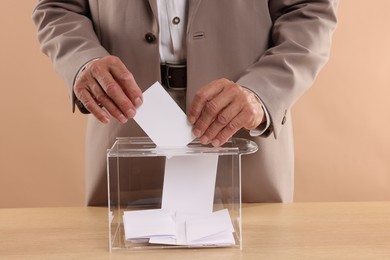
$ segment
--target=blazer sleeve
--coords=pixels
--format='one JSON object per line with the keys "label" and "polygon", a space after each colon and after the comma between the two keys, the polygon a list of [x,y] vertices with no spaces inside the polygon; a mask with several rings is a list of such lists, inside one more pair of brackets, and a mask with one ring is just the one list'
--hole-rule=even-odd
{"label": "blazer sleeve", "polygon": [[270,37],[270,47],[259,59],[256,63],[247,69],[237,82],[255,92],[261,99],[268,111],[271,118],[271,129],[276,139],[285,122],[287,112],[297,100],[313,83],[317,75],[328,59],[331,43],[332,33],[336,26],[336,12],[339,0],[314,0],[310,1],[294,0],[269,0],[269,9],[273,24]]}
{"label": "blazer sleeve", "polygon": [[37,28],[37,34],[42,50],[51,60],[56,71],[61,75],[69,89],[69,95],[72,102],[74,112],[74,102],[73,85],[78,72],[87,62],[96,58],[108,55],[108,53],[101,45],[93,26],[89,4],[87,0],[68,0],[64,1],[46,0],[40,0],[37,4],[33,12],[32,18]]}

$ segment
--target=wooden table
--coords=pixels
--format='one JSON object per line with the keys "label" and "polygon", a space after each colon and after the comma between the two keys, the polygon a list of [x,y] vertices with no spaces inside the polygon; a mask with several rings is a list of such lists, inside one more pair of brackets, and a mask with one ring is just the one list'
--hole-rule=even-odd
{"label": "wooden table", "polygon": [[174,249],[143,251],[120,250],[108,253],[107,208],[45,208],[23,209],[0,209],[0,259],[141,259],[145,260],[154,259],[197,259],[201,260],[214,259],[231,260],[242,259],[246,260],[255,259],[390,259],[390,202],[373,202],[357,203],[303,203],[281,204],[246,204],[243,209],[243,250],[231,249]]}

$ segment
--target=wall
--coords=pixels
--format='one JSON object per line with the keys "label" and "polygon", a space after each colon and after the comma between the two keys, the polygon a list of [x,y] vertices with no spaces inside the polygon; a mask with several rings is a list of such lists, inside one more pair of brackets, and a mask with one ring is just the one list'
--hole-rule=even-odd
{"label": "wall", "polygon": [[[390,166],[390,103],[387,99],[390,95],[390,49],[390,34],[386,33],[390,24],[390,17],[386,11],[390,9],[390,2],[385,0],[360,1],[356,0],[342,0],[339,9],[339,26],[335,35],[331,59],[311,90],[294,107],[296,156],[296,201],[325,201],[390,200]],[[49,61],[39,50],[31,15],[35,0],[21,1],[3,0],[0,21],[0,30],[2,34],[0,53],[1,92],[0,113],[1,122],[0,135],[0,207],[77,206],[83,205],[84,189],[83,166],[85,118],[79,114],[72,114],[65,85],[53,70]]]}
{"label": "wall", "polygon": [[330,60],[313,87],[299,102],[294,108],[295,121],[296,161],[296,190],[295,197],[296,201],[383,200],[390,200],[390,50],[389,15],[390,1],[382,0],[363,1],[359,0],[341,0],[339,11],[339,25],[334,37],[334,43]]}
{"label": "wall", "polygon": [[0,52],[1,93],[0,112],[1,123],[0,134],[0,207],[18,207],[83,205],[84,196],[83,161],[85,119],[79,115],[72,115],[65,86],[61,79],[55,74],[47,57],[40,53],[31,16],[35,0],[22,1],[4,0],[1,3],[2,12],[0,22],[2,36]]}

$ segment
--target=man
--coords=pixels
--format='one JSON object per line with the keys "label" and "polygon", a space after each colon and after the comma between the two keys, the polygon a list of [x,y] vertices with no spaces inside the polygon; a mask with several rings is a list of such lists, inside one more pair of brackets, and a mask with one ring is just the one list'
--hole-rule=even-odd
{"label": "man", "polygon": [[249,138],[258,144],[260,149],[257,153],[243,157],[242,170],[242,184],[243,200],[247,202],[278,201],[287,202],[293,200],[293,174],[294,168],[292,127],[290,111],[294,103],[310,86],[328,57],[332,33],[336,24],[337,0],[231,0],[227,1],[215,0],[144,0],[66,0],[40,0],[32,16],[37,26],[42,49],[51,59],[56,69],[67,83],[72,101],[82,111],[90,113],[87,130],[86,168],[87,180],[87,204],[100,206],[107,199],[105,153],[117,136],[138,136],[144,134],[131,119],[143,101],[142,92],[156,81],[162,82],[170,94],[187,113],[189,122],[194,126],[193,131],[203,144],[222,145],[231,135]]}

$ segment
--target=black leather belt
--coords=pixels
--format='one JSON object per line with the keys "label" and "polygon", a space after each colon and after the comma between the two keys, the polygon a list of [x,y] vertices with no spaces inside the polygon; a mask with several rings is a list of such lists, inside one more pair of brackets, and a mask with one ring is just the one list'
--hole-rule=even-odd
{"label": "black leather belt", "polygon": [[161,78],[162,82],[161,82],[163,86],[170,89],[185,90],[187,85],[187,72],[186,65],[172,64],[162,64],[161,67]]}

